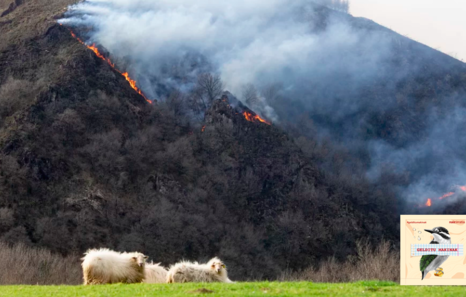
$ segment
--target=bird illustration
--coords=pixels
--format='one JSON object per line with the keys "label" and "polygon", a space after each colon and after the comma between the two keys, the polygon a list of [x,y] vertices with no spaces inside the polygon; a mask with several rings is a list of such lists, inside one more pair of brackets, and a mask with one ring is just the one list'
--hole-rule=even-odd
{"label": "bird illustration", "polygon": [[[422,281],[429,271],[435,270],[441,266],[449,257],[448,255],[444,256],[438,255],[425,255],[421,257],[420,264],[420,269],[422,273]],[[424,229],[433,235],[434,239],[429,244],[451,244],[451,238],[447,229],[443,227],[437,227],[432,230]]]}

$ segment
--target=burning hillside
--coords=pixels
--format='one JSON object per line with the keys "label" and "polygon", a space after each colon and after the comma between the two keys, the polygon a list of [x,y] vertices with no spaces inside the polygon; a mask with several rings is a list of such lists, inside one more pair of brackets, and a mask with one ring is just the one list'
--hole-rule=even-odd
{"label": "burning hillside", "polygon": [[69,29],[71,36],[77,40],[79,42],[84,45],[89,49],[94,52],[97,57],[103,60],[116,71],[122,75],[129,83],[131,87],[149,103],[152,104],[152,100],[149,100],[142,91],[137,86],[137,82],[130,77],[128,72],[124,72],[120,71],[110,59],[101,54],[95,44],[89,45],[84,42],[70,29]]}
{"label": "burning hillside", "polygon": [[251,113],[252,112],[245,111],[242,113],[246,120],[250,121],[251,122],[257,122],[264,123],[268,125],[271,125],[271,122],[267,121],[259,116],[259,115]]}
{"label": "burning hillside", "polygon": [[[182,105],[187,106],[194,101],[198,119],[227,88],[255,113],[239,109],[246,121],[266,125],[278,123],[295,137],[306,137],[321,140],[328,139],[349,151],[339,164],[340,168],[332,170],[366,176],[374,183],[379,183],[385,175],[397,175],[389,186],[396,190],[399,198],[416,207],[425,193],[441,193],[445,185],[462,183],[466,177],[464,149],[466,142],[458,138],[465,124],[466,109],[464,105],[466,70],[463,63],[398,34],[369,20],[333,12],[310,1],[276,2],[228,3],[228,12],[221,0],[212,5],[211,1],[149,1],[131,2],[90,0],[73,5],[61,21],[68,26],[89,28],[87,37],[112,53],[112,57],[127,57],[134,76],[144,78],[144,84],[137,85],[145,92],[163,101],[174,91],[181,92],[186,99]],[[198,86],[198,74],[211,73],[222,81],[214,80]],[[446,164],[460,164],[455,172]],[[408,180],[404,180],[403,172],[410,172]],[[432,198],[432,205],[440,199]],[[127,79],[135,87],[132,79]]]}
{"label": "burning hillside", "polygon": [[[111,60],[110,58],[104,56],[99,50],[95,44],[89,45],[80,39],[72,30],[68,28],[72,37],[92,51],[93,51],[95,55],[99,58],[104,61],[116,71],[122,75],[129,83],[132,88],[145,99],[148,103],[152,104],[152,101],[148,99],[142,91],[142,90],[137,87],[137,82],[131,78],[127,72],[123,72],[119,70],[116,66]],[[242,111],[241,113],[247,121],[266,124],[271,126],[271,122],[266,120],[259,115],[248,109],[249,110]],[[228,96],[222,97],[222,101],[228,103]],[[205,126],[202,127],[202,133],[205,129]],[[245,108],[241,103],[243,110]]]}
{"label": "burning hillside", "polygon": [[[298,9],[310,1],[257,2],[260,9],[250,9],[251,1],[230,3],[231,9],[225,13],[222,1],[183,1],[185,8],[172,1],[86,1],[73,8],[61,27],[51,17],[62,13],[61,1],[52,0],[22,5],[6,18],[18,18],[0,27],[2,38],[0,57],[0,183],[0,241],[45,247],[60,254],[80,253],[90,246],[107,246],[124,250],[140,250],[164,259],[166,265],[184,257],[198,259],[204,255],[225,251],[225,261],[232,264],[232,279],[275,279],[285,270],[301,271],[327,258],[346,259],[357,253],[356,242],[362,238],[397,240],[399,235],[398,214],[414,209],[420,212],[443,212],[437,206],[458,200],[451,211],[466,211],[466,200],[454,199],[466,190],[466,185],[436,196],[424,193],[442,193],[446,185],[464,183],[463,162],[431,162],[433,153],[450,161],[463,158],[465,143],[462,134],[463,108],[451,103],[462,98],[464,79],[462,68],[437,52],[424,48],[379,26],[321,8]],[[239,97],[219,100],[226,88]],[[440,113],[421,112],[435,103]],[[147,105],[148,98],[160,98],[160,104]],[[414,190],[408,187],[417,182],[422,185]],[[72,39],[67,27],[78,33]],[[397,168],[385,171],[387,162]],[[409,73],[414,69],[422,69],[422,73]],[[396,194],[408,188],[406,196]]]}
{"label": "burning hillside", "polygon": [[429,198],[428,197],[425,206],[429,207],[433,206],[433,203],[437,203],[434,201],[440,201],[449,197],[463,195],[466,193],[466,186],[456,186],[456,191],[449,192],[435,199]]}
{"label": "burning hillside", "polygon": [[[245,120],[248,122],[254,123],[257,125],[271,126],[272,123],[264,119],[244,105],[228,92],[225,92],[220,99],[214,101],[210,109],[206,112],[205,117],[205,123],[210,124],[219,122],[223,122],[227,121],[236,124]],[[202,128],[202,132],[206,131],[205,130],[205,124]]]}

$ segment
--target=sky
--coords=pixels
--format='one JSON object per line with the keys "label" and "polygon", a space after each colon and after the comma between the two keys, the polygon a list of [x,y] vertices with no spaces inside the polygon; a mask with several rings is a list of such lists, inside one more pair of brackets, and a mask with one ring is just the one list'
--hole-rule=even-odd
{"label": "sky", "polygon": [[350,12],[353,16],[368,18],[405,36],[427,45],[466,62],[466,0],[351,0],[351,5]]}

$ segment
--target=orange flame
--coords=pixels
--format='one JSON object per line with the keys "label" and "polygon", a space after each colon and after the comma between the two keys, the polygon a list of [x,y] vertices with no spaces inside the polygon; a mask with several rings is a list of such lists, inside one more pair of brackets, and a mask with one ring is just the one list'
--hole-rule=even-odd
{"label": "orange flame", "polygon": [[441,200],[451,196],[455,194],[454,192],[451,192],[447,193],[440,197],[438,198]]}
{"label": "orange flame", "polygon": [[99,51],[97,47],[93,44],[90,46],[86,44],[79,38],[76,35],[73,31],[69,29],[72,36],[74,38],[84,45],[89,49],[93,51],[97,57],[105,61],[114,69],[124,77],[129,83],[131,87],[149,103],[152,104],[152,101],[148,99],[147,98],[143,93],[136,85],[136,81],[130,78],[128,72],[122,72],[118,69],[116,68],[114,62],[113,64],[109,58],[105,58]]}
{"label": "orange flame", "polygon": [[206,127],[207,126],[203,126],[201,132],[204,132]]}
{"label": "orange flame", "polygon": [[[105,61],[113,68],[115,68],[115,66],[111,61],[109,58],[105,58],[99,51],[97,47],[93,44],[90,46],[89,46],[85,44],[87,48],[91,50],[95,53],[97,57]],[[121,73],[117,68],[116,70]]]}
{"label": "orange flame", "polygon": [[271,125],[271,123],[263,119],[258,115],[254,115],[251,113],[246,111],[242,113],[246,119],[247,120],[251,122],[260,122],[264,123],[268,125]]}
{"label": "orange flame", "polygon": [[[129,83],[131,87],[141,95],[148,103],[152,104],[152,101],[146,98],[146,97],[143,93],[136,85],[136,81],[131,79],[129,76],[129,74],[127,72],[123,73],[120,72],[126,79]],[[119,72],[118,69],[117,71]]]}
{"label": "orange flame", "polygon": [[[454,192],[451,192],[447,193],[438,198],[440,200],[441,200],[454,195],[457,194]],[[466,192],[466,186],[457,186],[461,191]],[[432,199],[428,198],[427,203],[425,205],[429,207],[431,206],[431,200]]]}

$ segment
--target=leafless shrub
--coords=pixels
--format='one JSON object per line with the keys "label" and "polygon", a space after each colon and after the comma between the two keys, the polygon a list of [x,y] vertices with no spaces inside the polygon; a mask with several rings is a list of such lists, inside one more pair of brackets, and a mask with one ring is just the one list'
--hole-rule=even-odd
{"label": "leafless shrub", "polygon": [[4,207],[5,208],[0,208],[0,230],[8,230],[14,223],[14,212],[12,209]]}
{"label": "leafless shrub", "polygon": [[76,132],[80,131],[85,128],[85,127],[79,115],[75,110],[67,108],[63,113],[62,113],[58,115],[56,120],[53,124],[53,127],[58,131],[63,133],[68,131],[71,132]]}
{"label": "leafless shrub", "polygon": [[37,249],[28,247],[22,244],[18,244],[13,246],[4,243],[0,243],[0,267],[2,267],[0,274],[0,285],[33,284],[45,285],[62,284],[76,285],[82,283],[82,275],[79,257],[75,256],[63,257],[59,255],[53,254],[49,251],[44,249]]}
{"label": "leafless shrub", "polygon": [[199,112],[202,112],[208,109],[213,101],[221,96],[223,89],[223,84],[221,80],[219,75],[214,75],[210,73],[203,73],[198,76],[197,84],[192,97],[192,107]]}
{"label": "leafless shrub", "polygon": [[171,93],[166,102],[168,107],[173,113],[175,116],[179,116],[183,114],[185,110],[185,99],[183,94],[179,90],[175,90],[175,91]]}
{"label": "leafless shrub", "polygon": [[399,253],[393,250],[388,241],[382,241],[378,247],[373,249],[368,241],[357,241],[357,257],[351,258],[344,263],[338,263],[335,258],[331,258],[324,262],[317,268],[311,267],[300,273],[292,273],[286,272],[282,274],[280,280],[324,282],[351,282],[363,280],[378,280],[398,282],[400,273],[399,262]]}
{"label": "leafless shrub", "polygon": [[27,246],[31,246],[32,244],[28,235],[26,228],[23,226],[17,226],[12,228],[1,236],[0,238],[0,242],[2,242],[9,245],[19,244],[19,243],[23,244]]}
{"label": "leafless shrub", "polygon": [[17,111],[23,108],[29,104],[34,100],[34,84],[28,81],[24,80],[20,80],[9,77],[4,84],[0,85],[0,123],[7,117],[13,115]]}
{"label": "leafless shrub", "polygon": [[252,84],[248,84],[243,87],[243,91],[242,94],[244,102],[251,108],[253,108],[259,104],[259,96],[257,91],[254,85]]}

